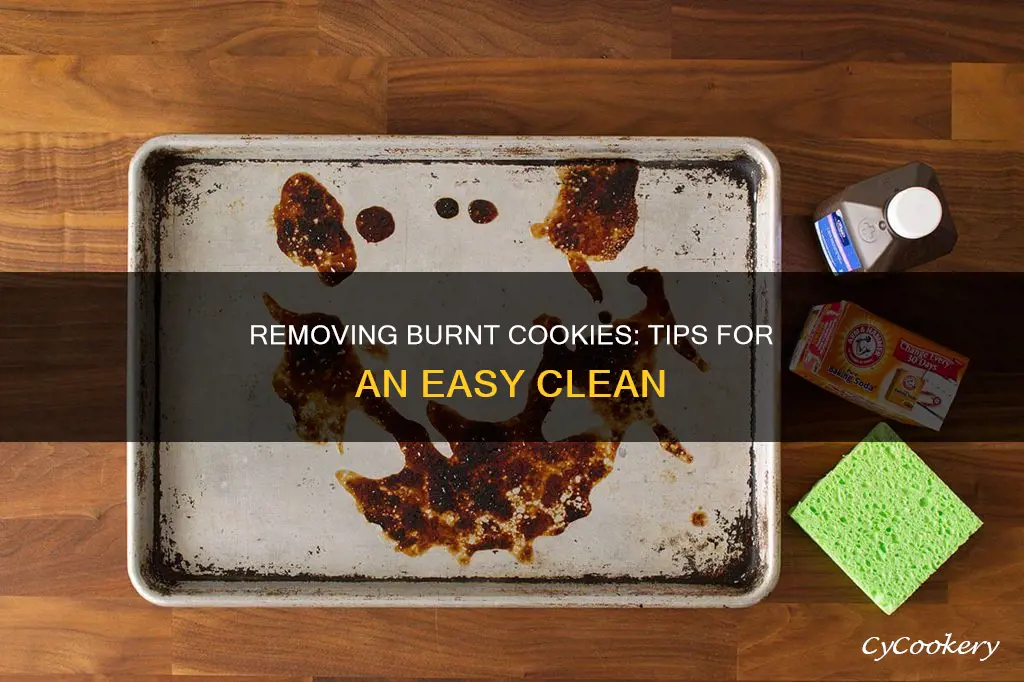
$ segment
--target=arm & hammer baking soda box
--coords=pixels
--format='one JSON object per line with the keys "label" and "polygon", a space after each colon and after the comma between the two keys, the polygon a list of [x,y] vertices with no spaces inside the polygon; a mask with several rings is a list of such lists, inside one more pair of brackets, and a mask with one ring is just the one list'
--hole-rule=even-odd
{"label": "arm & hammer baking soda box", "polygon": [[939,431],[969,363],[966,357],[878,317],[847,300],[815,306],[807,318],[790,364],[790,370],[811,382],[854,403],[894,420],[922,426]]}

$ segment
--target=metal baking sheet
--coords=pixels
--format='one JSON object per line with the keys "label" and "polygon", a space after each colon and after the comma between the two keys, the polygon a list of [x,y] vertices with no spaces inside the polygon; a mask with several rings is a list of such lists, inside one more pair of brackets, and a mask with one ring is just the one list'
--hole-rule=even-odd
{"label": "metal baking sheet", "polygon": [[[612,606],[743,607],[759,601],[774,587],[779,569],[778,442],[686,443],[695,456],[693,465],[665,455],[657,443],[622,443],[611,473],[592,490],[592,512],[556,536],[537,538],[533,561],[523,563],[505,551],[479,552],[462,564],[440,546],[416,557],[401,553],[360,512],[334,475],[342,468],[380,477],[403,467],[395,443],[350,443],[344,449],[296,441],[292,443],[149,442],[128,444],[128,568],[133,585],[148,601],[170,606]],[[360,271],[504,271],[564,269],[567,261],[547,240],[530,238],[530,225],[544,220],[560,189],[553,163],[573,159],[632,159],[639,162],[636,235],[614,261],[592,264],[595,271],[627,272],[643,265],[674,272],[778,271],[780,229],[779,170],[772,153],[754,139],[712,138],[169,136],[150,140],[137,153],[130,168],[130,270],[134,272],[288,272],[299,267],[279,251],[271,217],[287,178],[300,171],[316,177],[345,208],[347,228],[361,206],[387,205],[402,228],[391,239],[358,251]],[[135,287],[131,299],[129,419],[174,418],[174,400],[187,400],[187,385],[169,398],[155,379],[174,370],[153,361],[161,330],[155,321],[165,302],[156,291]],[[450,195],[465,208],[482,186],[500,198],[500,220],[491,225],[485,249],[438,217],[433,202]],[[775,324],[779,305],[773,292],[756,291],[760,321]],[[777,371],[774,367],[755,378],[762,396],[777,396]],[[705,525],[690,523],[694,509],[706,510]],[[694,225],[714,226],[695,237]]]}

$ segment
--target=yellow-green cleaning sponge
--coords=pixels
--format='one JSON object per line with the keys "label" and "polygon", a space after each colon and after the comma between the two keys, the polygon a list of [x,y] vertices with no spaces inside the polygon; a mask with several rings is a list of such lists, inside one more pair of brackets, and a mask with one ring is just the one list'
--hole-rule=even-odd
{"label": "yellow-green cleaning sponge", "polygon": [[807,494],[789,514],[843,570],[886,614],[891,614],[982,525],[981,521],[886,423],[880,423],[823,478]]}

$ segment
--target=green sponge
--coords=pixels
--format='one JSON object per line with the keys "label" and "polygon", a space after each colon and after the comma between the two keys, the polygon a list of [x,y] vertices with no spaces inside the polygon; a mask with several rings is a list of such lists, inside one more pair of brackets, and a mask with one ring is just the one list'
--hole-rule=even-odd
{"label": "green sponge", "polygon": [[886,423],[880,423],[823,478],[808,493],[791,511],[790,515],[869,597],[887,614],[891,614],[982,525],[980,520]]}

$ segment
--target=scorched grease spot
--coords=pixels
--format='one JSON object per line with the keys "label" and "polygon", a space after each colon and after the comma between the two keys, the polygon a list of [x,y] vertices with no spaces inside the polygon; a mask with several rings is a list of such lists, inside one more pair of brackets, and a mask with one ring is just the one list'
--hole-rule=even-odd
{"label": "scorched grease spot", "polygon": [[633,160],[589,161],[579,160],[557,168],[561,186],[554,207],[543,222],[534,224],[531,229],[533,236],[539,238],[547,236],[550,242],[567,256],[570,267],[576,279],[598,303],[603,299],[603,292],[587,260],[606,261],[615,259],[634,236],[638,214],[635,192],[640,166]]}
{"label": "scorched grease spot", "polygon": [[378,243],[392,236],[395,230],[395,223],[392,214],[385,208],[378,206],[372,206],[359,212],[356,218],[356,228],[360,235],[369,243]]}
{"label": "scorched grease spot", "polygon": [[[531,561],[536,537],[560,535],[572,521],[590,514],[590,491],[611,472],[618,447],[629,427],[638,422],[650,426],[668,452],[689,463],[693,458],[657,416],[650,400],[642,397],[590,398],[604,426],[557,442],[546,442],[541,428],[558,397],[542,395],[536,381],[544,370],[575,371],[582,377],[588,369],[608,369],[613,375],[654,369],[655,346],[648,324],[674,324],[660,272],[644,267],[629,274],[627,280],[646,294],[646,306],[630,317],[615,322],[635,328],[638,345],[569,347],[547,342],[529,385],[524,410],[508,419],[497,422],[469,420],[451,408],[432,401],[427,404],[427,419],[450,444],[453,455],[447,458],[433,446],[427,429],[400,414],[387,399],[368,392],[355,396],[363,367],[352,345],[287,345],[273,380],[275,391],[292,409],[300,438],[318,442],[343,441],[348,413],[359,409],[395,439],[404,457],[404,468],[393,475],[374,480],[348,470],[337,473],[367,521],[378,525],[402,553],[415,557],[435,546],[443,546],[464,564],[479,550],[507,550],[521,562]],[[287,311],[265,294],[264,302],[277,323],[295,325],[342,325],[338,317],[317,313],[303,314]],[[686,341],[674,349],[704,371],[708,366]],[[549,326],[559,324],[559,319],[544,315],[534,322]]]}
{"label": "scorched grease spot", "polygon": [[277,233],[277,242],[281,251],[299,265],[315,267],[322,281],[329,286],[337,285],[356,270],[357,258],[353,240],[343,226],[344,211],[336,199],[311,175],[304,173],[296,173],[287,180],[282,188],[280,202],[275,206],[273,215]]}
{"label": "scorched grease spot", "polygon": [[[570,523],[591,513],[590,492],[611,470],[618,442],[548,442],[525,441],[517,429],[531,430],[532,424],[523,423],[523,414],[501,424],[480,424],[471,422],[435,403],[428,408],[429,420],[450,440],[453,454],[449,459],[438,452],[430,442],[399,442],[407,463],[400,472],[382,479],[370,479],[349,471],[338,472],[338,479],[353,496],[367,520],[380,526],[400,551],[414,557],[435,546],[445,546],[461,563],[466,564],[474,553],[481,550],[507,550],[521,562],[532,561],[534,540],[541,535],[560,535]],[[476,431],[511,440],[479,442],[453,439],[452,432]]]}

